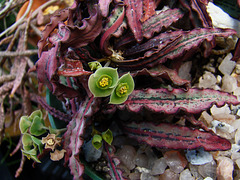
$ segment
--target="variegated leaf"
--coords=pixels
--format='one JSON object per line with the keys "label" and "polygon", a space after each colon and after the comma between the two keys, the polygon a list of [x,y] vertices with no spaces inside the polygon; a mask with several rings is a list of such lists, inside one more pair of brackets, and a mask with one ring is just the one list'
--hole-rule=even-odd
{"label": "variegated leaf", "polygon": [[225,92],[222,92],[210,89],[190,89],[187,91],[180,89],[174,89],[170,91],[164,88],[159,89],[135,90],[132,93],[124,104],[117,106],[121,109],[127,108],[130,111],[135,112],[139,112],[143,108],[145,108],[155,112],[163,112],[167,114],[174,114],[182,110],[186,112],[194,114],[199,113],[210,108],[214,103],[218,106],[222,106],[226,104],[231,104],[235,105],[240,104],[236,97]]}
{"label": "variegated leaf", "polygon": [[118,29],[121,25],[123,22],[125,15],[125,7],[122,5],[118,5],[112,12],[104,29],[105,29],[105,31],[101,38],[100,43],[100,47],[104,52],[105,54],[110,55],[112,54],[112,51],[109,50],[109,40]]}
{"label": "variegated leaf", "polygon": [[151,38],[155,32],[159,32],[161,31],[163,27],[168,27],[173,23],[177,21],[181,18],[183,17],[184,13],[179,9],[167,9],[169,10],[162,11],[159,13],[152,16],[142,24],[142,26],[143,36],[147,38]]}
{"label": "variegated leaf", "polygon": [[86,124],[86,119],[91,117],[98,109],[96,105],[96,99],[93,99],[93,95],[92,97],[86,99],[81,105],[78,111],[73,118],[67,127],[68,129],[65,134],[64,137],[65,141],[64,145],[64,149],[66,149],[69,157],[70,154],[69,162],[69,166],[71,171],[71,173],[74,177],[75,180],[79,179],[82,175],[84,171],[84,167],[81,163],[78,156],[79,156],[81,146],[82,146],[83,142],[82,137]]}
{"label": "variegated leaf", "polygon": [[127,6],[126,11],[126,15],[128,22],[128,24],[131,30],[134,35],[135,39],[139,42],[143,39],[142,29],[142,25],[140,20],[142,16],[143,7],[142,0],[124,0],[124,2],[126,5]]}
{"label": "variegated leaf", "polygon": [[[174,59],[182,56],[187,52],[191,50],[192,53],[195,48],[195,50],[200,46],[203,41],[212,42],[215,36],[227,37],[231,35],[235,35],[236,31],[231,29],[209,28],[203,28],[199,29],[195,29],[191,31],[178,31],[162,33],[158,36],[154,38],[159,39],[168,39],[168,42],[165,47],[159,46],[163,49],[159,50],[151,51],[145,53],[143,57],[121,61],[116,62],[120,67],[128,69],[137,69],[145,67],[153,67],[154,65],[166,62],[169,59]],[[214,44],[212,44],[213,48]]]}
{"label": "variegated leaf", "polygon": [[139,124],[133,123],[129,124],[125,124],[124,127],[125,132],[128,136],[137,140],[140,142],[143,142],[154,147],[162,148],[175,149],[192,149],[203,148],[207,151],[227,150],[231,149],[231,144],[228,140],[209,132],[201,131],[197,129],[191,129],[187,127],[170,124],[165,123],[161,123],[157,125],[152,124],[143,122]]}

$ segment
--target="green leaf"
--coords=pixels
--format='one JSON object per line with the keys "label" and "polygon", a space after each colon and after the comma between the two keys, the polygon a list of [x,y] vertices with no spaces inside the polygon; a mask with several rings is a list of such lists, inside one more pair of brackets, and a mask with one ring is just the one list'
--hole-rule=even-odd
{"label": "green leaf", "polygon": [[33,144],[33,142],[30,134],[26,133],[24,134],[23,134],[22,138],[22,142],[23,146],[32,146]]}
{"label": "green leaf", "polygon": [[38,159],[36,155],[30,155],[30,158],[34,160],[36,162],[40,163],[42,162]]}
{"label": "green leaf", "polygon": [[118,79],[118,74],[117,69],[112,68],[108,67],[104,67],[99,69],[95,71],[95,73],[90,76],[88,82],[88,86],[91,92],[94,96],[95,97],[105,97],[110,95],[114,89],[117,84],[119,77]]}
{"label": "green leaf", "polygon": [[23,149],[26,151],[28,151],[34,148],[32,145],[30,146],[23,146]]}
{"label": "green leaf", "polygon": [[95,149],[96,147],[97,151],[102,145],[102,136],[97,134],[96,134],[93,136],[92,143]]}
{"label": "green leaf", "polygon": [[42,144],[40,139],[37,138],[33,136],[31,136],[33,142],[37,145],[41,145]]}
{"label": "green leaf", "polygon": [[31,136],[32,140],[37,146],[39,150],[40,153],[42,153],[43,149],[43,145],[40,139],[37,138],[33,136]]}
{"label": "green leaf", "polygon": [[50,135],[51,134],[57,134],[58,136],[58,129],[54,128],[53,129],[50,125],[49,128]]}
{"label": "green leaf", "polygon": [[25,150],[21,149],[21,150],[24,154],[25,155],[37,155],[37,150],[35,149],[27,150],[29,151]]}
{"label": "green leaf", "polygon": [[130,95],[134,89],[134,81],[130,73],[126,73],[128,74],[125,74],[119,79],[118,84],[112,93],[110,97],[110,104],[119,104],[124,103],[127,99],[129,94]]}
{"label": "green leaf", "polygon": [[35,116],[33,120],[33,122],[30,129],[30,132],[32,135],[39,136],[45,133],[47,131],[44,129],[45,127],[43,119],[39,118],[41,117]]}
{"label": "green leaf", "polygon": [[26,133],[28,129],[31,125],[31,121],[29,120],[27,116],[23,116],[20,118],[19,127],[22,134]]}
{"label": "green leaf", "polygon": [[113,136],[112,131],[108,129],[107,131],[106,129],[106,131],[102,133],[102,137],[110,146],[113,140]]}
{"label": "green leaf", "polygon": [[102,64],[101,66],[100,62],[96,61],[92,61],[94,62],[89,62],[88,65],[90,67],[91,71],[98,70],[96,69],[102,68]]}
{"label": "green leaf", "polygon": [[41,163],[41,162],[37,157],[37,151],[38,150],[34,149],[28,151],[21,149],[22,153],[29,159],[31,158],[32,159],[36,162]]}
{"label": "green leaf", "polygon": [[31,122],[33,121],[34,117],[36,117],[36,116],[40,118],[41,120],[43,118],[41,110],[37,110],[33,112],[32,112],[30,116],[28,117]]}

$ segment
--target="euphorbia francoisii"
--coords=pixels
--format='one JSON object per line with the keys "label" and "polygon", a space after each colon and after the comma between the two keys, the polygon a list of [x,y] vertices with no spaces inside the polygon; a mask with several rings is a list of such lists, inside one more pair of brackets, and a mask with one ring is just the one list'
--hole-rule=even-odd
{"label": "euphorbia francoisii", "polygon": [[[211,50],[216,46],[215,37],[227,37],[236,35],[236,30],[213,28],[211,20],[206,10],[207,1],[193,0],[188,1],[182,0],[169,1],[139,0],[92,1],[76,0],[71,8],[66,9],[51,18],[51,22],[47,25],[42,33],[42,38],[38,43],[40,59],[36,62],[36,69],[40,86],[45,85],[65,106],[65,113],[51,107],[40,98],[40,103],[50,114],[67,122],[67,129],[64,136],[65,161],[69,163],[69,167],[75,179],[79,179],[84,171],[84,166],[79,159],[81,147],[84,141],[83,136],[84,130],[91,124],[102,132],[109,128],[104,122],[98,123],[98,116],[92,116],[96,113],[104,114],[126,109],[130,112],[140,113],[143,108],[145,113],[157,113],[159,118],[162,113],[169,114],[177,114],[181,111],[185,113],[183,117],[205,130],[204,132],[176,125],[159,122],[158,118],[154,120],[154,124],[149,122],[153,119],[147,119],[148,122],[123,122],[122,130],[130,137],[135,138],[140,142],[161,148],[182,149],[192,149],[202,147],[206,150],[227,150],[231,148],[231,143],[227,140],[216,135],[200,122],[194,119],[201,112],[208,109],[214,104],[221,106],[226,103],[235,105],[239,103],[236,97],[228,93],[207,89],[202,90],[191,88],[190,81],[178,77],[178,67],[184,62],[200,52],[207,58],[211,55]],[[122,179],[121,171],[115,165],[113,158],[113,147],[106,143],[103,143],[110,169],[110,175],[115,179]],[[163,11],[157,12],[165,5],[169,5]],[[23,129],[29,128],[27,120]],[[117,121],[121,124],[117,117],[110,121]],[[182,140],[187,140],[184,144],[178,143]],[[110,122],[107,118],[100,120]],[[88,63],[92,64],[89,69]],[[93,69],[98,69],[93,73]],[[187,142],[189,137],[191,141]]]}
{"label": "euphorbia francoisii", "polygon": [[110,67],[105,67],[103,68],[99,68],[95,73],[90,76],[88,82],[88,86],[91,92],[93,93],[94,97],[105,97],[111,95],[110,98],[110,103],[113,104],[120,104],[126,101],[128,97],[129,94],[131,94],[134,88],[134,81],[132,77],[129,73],[125,74],[119,79],[118,76],[117,69],[109,68]]}

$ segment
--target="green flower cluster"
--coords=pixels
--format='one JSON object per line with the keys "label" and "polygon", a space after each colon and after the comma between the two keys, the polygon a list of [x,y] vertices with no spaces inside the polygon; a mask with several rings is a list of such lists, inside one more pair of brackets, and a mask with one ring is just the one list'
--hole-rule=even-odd
{"label": "green flower cluster", "polygon": [[95,130],[92,140],[92,145],[93,143],[94,148],[98,149],[102,146],[103,142],[103,140],[109,144],[110,146],[113,140],[113,136],[111,130],[107,129],[109,130],[103,131],[105,132],[99,133],[99,132]]}
{"label": "green flower cluster", "polygon": [[126,101],[128,97],[132,92],[134,89],[134,81],[130,73],[125,74],[119,78],[118,74],[117,69],[116,69],[109,67],[101,67],[103,68],[98,68],[95,72],[95,73],[90,76],[88,82],[88,86],[94,97],[106,97],[110,95],[110,104],[120,104]]}
{"label": "green flower cluster", "polygon": [[42,117],[42,113],[40,110],[36,110],[29,116],[22,116],[19,123],[20,130],[23,135],[22,138],[23,149],[21,151],[29,160],[30,158],[37,162],[41,162],[40,161],[37,157],[37,155],[38,149],[41,154],[43,150],[43,145],[41,141],[41,140],[34,136],[39,136],[45,133],[46,133],[46,129],[43,118]]}

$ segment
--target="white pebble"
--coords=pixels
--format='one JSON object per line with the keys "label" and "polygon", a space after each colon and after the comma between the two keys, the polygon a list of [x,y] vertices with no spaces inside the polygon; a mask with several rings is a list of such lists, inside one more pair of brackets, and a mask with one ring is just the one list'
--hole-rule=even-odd
{"label": "white pebble", "polygon": [[143,172],[140,177],[140,180],[158,180],[158,178],[151,175],[152,174],[146,173]]}
{"label": "white pebble", "polygon": [[165,158],[162,157],[162,158],[156,160],[153,165],[151,172],[152,176],[153,175],[163,174],[167,166],[166,161],[165,163]]}
{"label": "white pebble", "polygon": [[235,67],[236,63],[235,61],[231,61],[232,57],[232,55],[230,52],[223,60],[219,66],[218,68],[221,73],[225,75],[230,75]]}
{"label": "white pebble", "polygon": [[215,105],[212,106],[210,110],[211,114],[213,115],[220,114],[224,114],[222,113],[227,114],[229,114],[231,112],[229,107],[226,103],[223,107],[218,107]]}
{"label": "white pebble", "polygon": [[180,173],[180,175],[179,180],[195,180],[195,179],[191,174],[190,170],[188,169],[186,169]]}
{"label": "white pebble", "polygon": [[136,165],[138,166],[147,168],[148,166],[148,159],[146,155],[141,153],[137,153],[134,159],[136,160],[134,160]]}
{"label": "white pebble", "polygon": [[185,79],[191,81],[192,77],[191,79],[191,76],[190,72],[192,67],[192,61],[186,61],[188,62],[184,62],[180,67],[178,73],[179,77],[182,77],[180,78]]}
{"label": "white pebble", "polygon": [[232,92],[236,90],[238,86],[237,87],[237,82],[236,78],[226,74],[226,75],[223,76],[222,81],[222,87],[221,87],[223,91],[231,93]]}
{"label": "white pebble", "polygon": [[217,80],[215,76],[210,72],[206,71],[203,75],[204,76],[200,77],[199,82],[199,88],[210,88],[216,84],[217,82]]}
{"label": "white pebble", "polygon": [[215,120],[214,119],[211,123],[214,129],[216,129],[216,128],[224,132],[231,133],[235,130],[234,127],[233,127],[230,125],[226,123]]}
{"label": "white pebble", "polygon": [[213,159],[212,154],[208,153],[210,152],[204,151],[201,147],[200,149],[194,150],[187,150],[185,156],[186,154],[186,157],[188,161],[189,162],[193,165],[201,165],[211,162]]}
{"label": "white pebble", "polygon": [[214,180],[210,177],[207,177],[203,180]]}
{"label": "white pebble", "polygon": [[212,20],[213,25],[214,27],[225,28],[230,28],[235,29],[238,33],[239,36],[240,34],[240,22],[237,20],[231,17],[219,7],[214,4],[215,3],[209,2],[207,6],[207,11],[209,14]]}
{"label": "white pebble", "polygon": [[235,134],[235,143],[239,145],[240,143],[240,129],[238,129]]}
{"label": "white pebble", "polygon": [[240,169],[240,158],[236,160],[236,163],[239,169]]}
{"label": "white pebble", "polygon": [[117,152],[116,156],[117,155],[122,163],[130,170],[134,169],[135,165],[134,160],[135,154],[136,156],[136,151],[134,147],[129,145],[125,145]]}
{"label": "white pebble", "polygon": [[210,162],[203,165],[200,165],[198,168],[199,175],[200,173],[204,178],[207,177],[212,177],[210,178],[216,179],[216,168],[217,166],[215,161]]}

